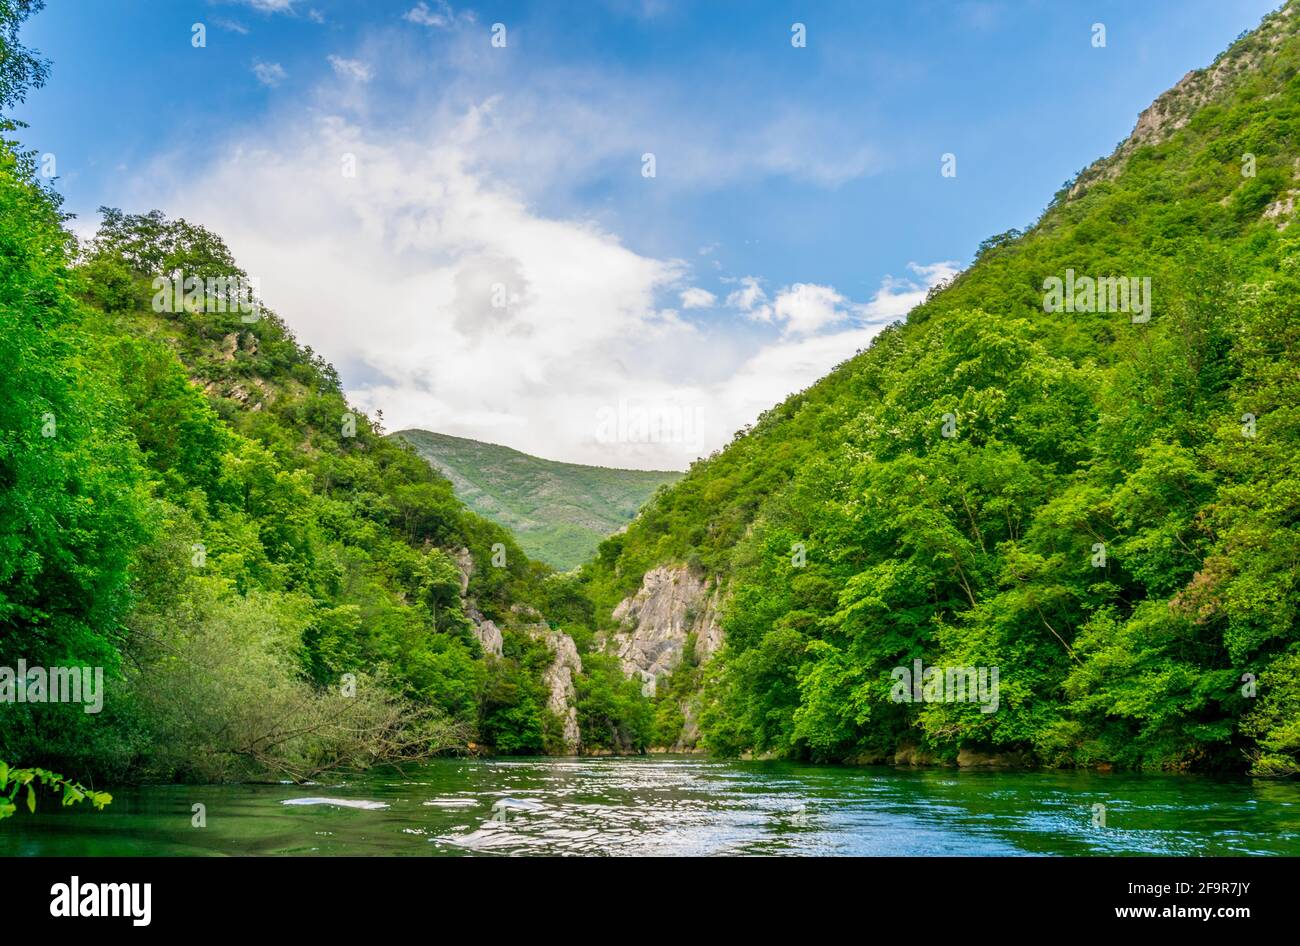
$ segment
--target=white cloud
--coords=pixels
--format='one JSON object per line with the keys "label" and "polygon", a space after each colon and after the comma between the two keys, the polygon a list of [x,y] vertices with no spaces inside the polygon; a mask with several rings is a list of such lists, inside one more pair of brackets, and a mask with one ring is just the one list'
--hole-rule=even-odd
{"label": "white cloud", "polygon": [[292,13],[295,0],[234,0],[262,13]]}
{"label": "white cloud", "polygon": [[368,82],[372,77],[371,68],[365,63],[357,59],[349,59],[334,55],[328,55],[328,60],[335,73],[341,77],[361,82]]}
{"label": "white cloud", "polygon": [[914,307],[922,303],[931,288],[955,276],[961,269],[960,264],[954,261],[942,261],[925,265],[909,263],[908,268],[918,278],[914,279],[900,279],[886,275],[880,288],[862,310],[863,314],[871,320],[889,320],[903,316]]}
{"label": "white cloud", "polygon": [[275,87],[287,77],[287,73],[279,63],[266,63],[258,61],[252,67],[252,71],[259,82],[269,87]]}
{"label": "white cloud", "polygon": [[753,321],[781,325],[783,338],[795,338],[819,334],[829,327],[848,322],[859,324],[887,323],[901,317],[924,300],[931,287],[949,279],[960,271],[959,264],[951,260],[925,264],[908,263],[915,279],[900,279],[887,275],[871,300],[864,304],[854,303],[831,286],[808,283],[796,283],[780,290],[770,299],[757,276],[744,276],[735,281],[741,286],[727,295],[726,304]]}
{"label": "white cloud", "polygon": [[[432,128],[421,138],[383,140],[336,116],[286,127],[253,150],[235,151],[162,203],[174,214],[201,220],[225,237],[248,273],[260,277],[262,294],[305,341],[338,365],[356,401],[365,409],[383,408],[389,427],[416,426],[503,442],[545,455],[596,462],[662,466],[684,464],[707,445],[599,444],[595,436],[597,411],[628,397],[660,403],[677,392],[665,373],[681,369],[680,348],[699,343],[694,329],[655,302],[681,280],[680,264],[640,256],[591,223],[546,218],[532,211],[497,182],[481,179],[470,170],[482,115],[474,111],[449,128]],[[357,176],[344,178],[339,167],[341,154],[356,155]],[[236,210],[226,197],[234,188],[247,197]]]}
{"label": "white cloud", "polygon": [[645,186],[641,173],[641,155],[652,151],[657,158],[656,193],[670,193],[722,188],[780,178],[828,189],[877,172],[885,163],[854,125],[827,113],[809,112],[801,103],[769,102],[757,113],[735,106],[734,92],[707,98],[671,73],[653,73],[651,78],[567,64],[562,68],[535,68],[524,57],[496,56],[481,36],[469,34],[455,51],[457,71],[443,87],[465,105],[499,96],[495,109],[501,125],[511,127],[511,134],[483,144],[481,157],[529,192],[555,195],[580,191],[597,175]]}
{"label": "white cloud", "polygon": [[726,304],[742,313],[748,319],[756,322],[781,324],[783,336],[800,336],[816,333],[833,324],[846,320],[856,307],[832,287],[813,284],[796,283],[778,291],[775,297],[770,300],[758,277],[746,276],[739,279],[740,287],[727,295]]}
{"label": "white cloud", "polygon": [[713,293],[698,287],[691,287],[679,293],[683,309],[710,308],[716,304],[717,298]]}
{"label": "white cloud", "polygon": [[765,172],[809,181],[823,187],[833,188],[874,171],[882,163],[874,148],[845,137],[843,129],[827,124],[822,117],[804,110],[792,110],[779,115],[755,134],[752,146],[755,150],[756,162]]}
{"label": "white cloud", "polygon": [[446,0],[433,0],[433,7],[422,0],[416,6],[404,13],[402,18],[412,23],[437,29],[448,29],[455,25],[458,19],[472,23],[475,19],[473,12],[467,11],[457,14]]}
{"label": "white cloud", "polygon": [[[879,327],[862,323],[896,310],[943,265],[912,267],[913,279],[888,281],[867,303],[852,302],[831,286],[799,282],[768,294],[757,274],[734,280],[724,304],[780,333],[706,315],[684,320],[680,313],[717,307],[718,295],[691,284],[688,263],[638,254],[582,211],[541,210],[527,198],[557,181],[579,186],[590,171],[644,150],[641,140],[656,108],[622,81],[548,72],[542,84],[516,81],[506,58],[483,53],[480,41],[449,50],[450,72],[431,82],[425,51],[385,46],[382,36],[329,61],[334,71],[305,105],[287,102],[240,139],[251,144],[207,155],[208,165],[163,154],[140,180],[135,203],[202,222],[225,237],[243,267],[261,281],[262,295],[303,341],[338,367],[352,401],[365,410],[383,409],[389,429],[416,426],[502,443],[546,457],[611,466],[678,468],[724,444],[736,430],[867,343]],[[863,165],[851,140],[825,126],[780,119],[729,140],[725,130],[702,142],[698,122],[666,109],[674,159],[659,166],[677,182],[709,187],[722,173],[749,180],[776,172],[830,186]],[[598,418],[623,404],[699,416],[691,437],[661,442],[603,442]],[[438,92],[404,104],[400,126],[377,117],[375,84],[358,83],[349,65],[383,61],[394,79]],[[444,4],[421,3],[407,13],[412,22],[462,16]],[[288,77],[280,64],[257,63],[258,79],[272,85]],[[701,267],[717,265],[711,245],[690,254]],[[356,176],[343,176],[343,155],[355,158]]]}
{"label": "white cloud", "polygon": [[[870,302],[854,306],[831,287],[801,285],[779,294],[771,307],[773,319],[779,306],[790,313],[803,308],[801,325],[820,320],[823,325],[845,321],[831,312],[845,312],[852,324],[839,331],[792,339],[787,332],[778,340],[761,348],[707,393],[707,398],[718,406],[719,416],[737,421],[733,431],[796,391],[803,389],[870,344],[872,339],[888,324],[900,318],[923,301],[928,290],[959,272],[958,263],[944,261],[931,264],[909,263],[908,268],[917,276],[915,281],[886,277]],[[745,290],[753,284],[749,276]]]}
{"label": "white cloud", "polygon": [[831,325],[849,318],[849,301],[832,287],[813,284],[798,283],[779,293],[772,305],[772,319],[782,323],[785,335],[796,336],[814,334]]}
{"label": "white cloud", "polygon": [[739,310],[756,321],[770,321],[772,313],[770,307],[765,305],[767,298],[766,292],[761,288],[761,281],[758,277],[746,276],[737,280],[742,287],[729,293],[726,299],[726,305]]}
{"label": "white cloud", "polygon": [[250,32],[248,27],[238,21],[222,18],[213,18],[213,24],[219,28],[242,35],[246,35]]}

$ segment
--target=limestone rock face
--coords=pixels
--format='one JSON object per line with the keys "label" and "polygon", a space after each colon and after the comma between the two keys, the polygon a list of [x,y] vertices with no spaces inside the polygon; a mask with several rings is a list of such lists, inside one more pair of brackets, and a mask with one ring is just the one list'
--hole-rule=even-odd
{"label": "limestone rock face", "polygon": [[516,603],[511,605],[510,609],[511,613],[528,620],[537,621],[541,619],[541,614],[534,608],[530,605],[520,603]]}
{"label": "limestone rock face", "polygon": [[470,577],[474,570],[474,563],[473,558],[468,548],[463,547],[449,552],[460,574],[460,593],[463,598],[467,594]]}
{"label": "limestone rock face", "polygon": [[721,646],[723,634],[718,618],[722,589],[711,580],[695,575],[685,566],[659,566],[646,573],[640,589],[632,596],[623,600],[614,610],[612,616],[624,628],[612,636],[624,671],[628,676],[637,675],[643,680],[643,692],[653,695],[657,678],[680,664],[689,635],[696,634],[695,657],[703,662]]}
{"label": "limestone rock face", "polygon": [[502,657],[503,637],[500,628],[491,620],[486,618],[478,609],[474,600],[466,598],[470,579],[474,569],[474,560],[468,549],[463,548],[445,551],[451,557],[460,575],[460,594],[462,598],[465,612],[472,622],[474,634],[485,653],[498,657]]}
{"label": "limestone rock face", "polygon": [[[582,663],[575,642],[568,634],[552,630],[535,608],[524,604],[513,604],[505,621],[507,627],[521,629],[532,638],[544,640],[554,656],[552,663],[543,673],[543,680],[548,690],[548,707],[563,721],[563,739],[567,752],[576,753],[580,744],[580,731],[577,719],[575,678],[582,670]],[[476,565],[468,548],[445,550],[455,563],[460,576],[460,590],[465,612],[472,624],[474,634],[486,654],[501,658],[504,644],[502,629],[478,609],[476,600],[467,596],[470,579]]]}
{"label": "limestone rock face", "polygon": [[1161,144],[1189,123],[1198,110],[1220,98],[1255,73],[1261,60],[1293,34],[1289,21],[1298,7],[1288,4],[1262,21],[1249,45],[1231,47],[1209,67],[1190,71],[1175,85],[1163,93],[1140,114],[1132,132],[1109,157],[1100,159],[1081,172],[1069,191],[1070,200],[1078,197],[1097,181],[1114,179],[1122,172],[1126,159],[1142,146]]}
{"label": "limestone rock face", "polygon": [[553,663],[543,672],[543,680],[549,690],[548,708],[563,720],[563,738],[567,752],[576,753],[580,742],[580,733],[577,719],[574,677],[582,671],[582,663],[574,641],[568,634],[550,629],[549,625],[543,623],[524,627],[531,637],[544,640],[554,656]]}
{"label": "limestone rock face", "polygon": [[485,654],[489,654],[498,657],[502,657],[503,639],[502,632],[492,620],[488,619],[474,622],[473,633],[478,640]]}

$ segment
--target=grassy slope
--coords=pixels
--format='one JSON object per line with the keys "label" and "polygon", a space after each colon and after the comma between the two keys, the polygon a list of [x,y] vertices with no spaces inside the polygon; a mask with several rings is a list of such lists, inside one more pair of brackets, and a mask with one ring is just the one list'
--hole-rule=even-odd
{"label": "grassy slope", "polygon": [[[1265,210],[1295,187],[1294,163],[1300,152],[1300,19],[1289,7],[1160,99],[1131,139],[1062,188],[1036,226],[987,240],[969,270],[828,376],[774,408],[653,501],[625,534],[606,541],[582,575],[603,616],[657,562],[684,561],[730,578],[734,596],[726,622],[731,643],[711,699],[713,747],[841,757],[882,751],[909,739],[946,754],[965,747],[1031,749],[1041,758],[1067,762],[1119,758],[1131,764],[1183,765],[1199,757],[1258,758],[1258,749],[1240,740],[1244,704],[1229,697],[1237,672],[1267,666],[1296,639],[1294,599],[1296,569],[1289,550],[1267,565],[1244,557],[1247,544],[1292,549],[1294,506],[1284,503],[1250,526],[1251,539],[1224,537],[1250,514],[1232,504],[1279,489],[1277,464],[1242,460],[1236,422],[1244,407],[1271,410],[1275,444],[1294,433],[1276,390],[1288,356],[1283,330],[1270,327],[1300,250],[1300,227],[1283,228]],[[1019,724],[1000,731],[946,718],[905,717],[879,702],[878,672],[913,656],[970,656],[977,648],[1033,678],[1026,701],[1077,706],[1051,719],[999,714]],[[989,609],[1014,614],[1006,581],[1039,581],[1014,569],[1030,532],[1034,555],[1053,562],[1067,536],[1050,535],[1049,520],[1088,490],[1127,497],[1131,510],[1095,503],[1079,513],[1085,527],[1103,520],[1112,544],[1128,553],[1101,587],[1076,574],[1029,596],[1029,618],[1002,633],[1020,650],[990,654]],[[1157,289],[1151,332],[1109,314],[1045,315],[1042,280],[1072,267],[1081,274],[1152,275]],[[948,509],[957,486],[986,487],[958,464],[987,462],[996,448],[1024,464],[1028,499],[1007,510],[1010,482],[995,480],[987,509]],[[1187,469],[1215,467],[1205,492],[1167,511],[1146,486],[1172,476],[1145,452],[1159,445]],[[972,455],[947,454],[935,435],[939,416],[951,409],[971,436]],[[957,547],[981,544],[972,588],[945,588]],[[1151,615],[1180,610],[1195,591],[1203,616],[1176,631],[1142,625]],[[1187,635],[1178,664],[1163,650],[1147,666],[1121,665],[1118,653],[1150,653],[1170,633]],[[1070,646],[1047,637],[1044,607],[1077,649],[1093,647],[1098,667],[1072,668]],[[815,565],[802,575],[779,566],[792,538],[809,542]],[[1102,614],[1132,640],[1097,643]],[[1185,546],[1181,561],[1156,562],[1154,545]],[[1112,676],[1123,672],[1149,690],[1119,694]],[[1205,590],[1216,567],[1238,581]],[[951,475],[954,482],[931,496],[923,483]],[[921,582],[914,597],[889,598],[909,582]],[[1240,173],[1247,153],[1258,163],[1254,178]],[[1168,516],[1160,531],[1142,515]],[[909,463],[913,477],[890,480]]]}
{"label": "grassy slope", "polygon": [[628,470],[565,463],[538,458],[507,447],[412,428],[392,435],[411,444],[417,452],[450,479],[458,497],[477,513],[513,531],[526,554],[562,570],[575,568],[590,557],[602,539],[626,525],[659,486],[676,481],[682,475],[676,472]]}

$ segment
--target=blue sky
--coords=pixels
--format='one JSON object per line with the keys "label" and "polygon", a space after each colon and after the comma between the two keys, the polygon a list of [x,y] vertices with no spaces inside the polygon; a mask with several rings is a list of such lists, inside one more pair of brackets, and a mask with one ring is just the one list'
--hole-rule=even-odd
{"label": "blue sky", "polygon": [[[851,354],[922,296],[927,285],[968,263],[980,239],[1033,221],[1062,181],[1125,138],[1142,108],[1191,69],[1202,66],[1275,5],[1269,0],[1051,0],[773,3],[648,0],[468,4],[305,0],[59,2],[28,24],[25,41],[55,61],[51,82],[18,110],[26,146],[57,156],[58,187],[84,230],[102,204],[185,216],[219,231],[299,338],[337,364],[350,395],[365,409],[383,408],[389,427],[424,426],[577,462],[677,468],[725,443],[734,430]],[[673,434],[610,433],[611,414],[688,421]],[[794,22],[806,24],[807,48],[790,45]],[[956,177],[939,174],[942,154],[956,155]],[[505,48],[491,46],[492,24],[505,24]],[[205,24],[206,47],[192,46],[192,24]],[[1093,47],[1093,23],[1105,24],[1106,47]],[[655,177],[643,176],[643,154],[655,154]],[[505,287],[505,306],[485,301],[495,287]]]}

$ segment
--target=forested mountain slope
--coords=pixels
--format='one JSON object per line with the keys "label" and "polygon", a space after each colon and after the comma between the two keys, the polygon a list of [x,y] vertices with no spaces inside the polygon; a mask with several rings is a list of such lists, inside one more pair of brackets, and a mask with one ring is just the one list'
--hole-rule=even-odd
{"label": "forested mountain slope", "polygon": [[[506,530],[466,510],[445,478],[346,404],[333,369],[296,342],[283,321],[242,292],[245,277],[218,236],[186,221],[107,210],[96,238],[79,247],[63,224],[56,195],[37,184],[32,158],[5,142],[0,148],[0,495],[0,667],[98,667],[106,675],[101,712],[85,712],[82,703],[0,702],[0,762],[53,767],[81,778],[214,780],[271,776],[300,778],[334,766],[359,766],[440,751],[563,752],[607,744],[648,712],[636,686],[596,654],[584,672],[566,625],[586,647],[589,611],[568,580],[526,557]],[[579,735],[579,697],[596,705],[591,739]]]}
{"label": "forested mountain slope", "polygon": [[[989,239],[966,271],[820,382],[786,400],[652,501],[626,533],[607,540],[581,574],[603,622],[655,566],[682,566],[725,587],[724,650],[666,698],[679,700],[703,677],[703,696],[685,701],[699,714],[703,744],[720,753],[759,752],[823,759],[987,759],[992,755],[1050,764],[1252,768],[1259,773],[1295,773],[1300,745],[1300,425],[1300,227],[1293,224],[1300,173],[1300,21],[1291,2],[1144,112],[1132,137],[1060,190],[1035,226]],[[922,666],[999,669],[1001,695],[995,712],[975,703],[903,698],[895,670]]]}
{"label": "forested mountain slope", "polygon": [[391,435],[410,443],[420,455],[451,480],[457,496],[478,514],[510,530],[527,555],[563,571],[576,567],[591,557],[601,540],[625,526],[660,485],[680,479],[681,473],[608,468],[546,460],[500,445],[411,428]]}

